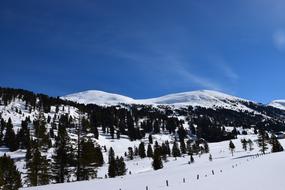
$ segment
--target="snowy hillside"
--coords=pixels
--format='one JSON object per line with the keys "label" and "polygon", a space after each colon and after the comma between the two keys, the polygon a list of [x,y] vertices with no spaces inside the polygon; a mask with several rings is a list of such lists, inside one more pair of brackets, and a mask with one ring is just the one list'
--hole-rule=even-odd
{"label": "snowy hillside", "polygon": [[156,98],[144,99],[138,99],[136,100],[132,98],[120,95],[103,92],[101,91],[92,90],[88,91],[82,92],[68,95],[61,98],[81,103],[87,104],[110,105],[116,105],[120,103],[131,104],[161,105],[188,106],[186,105],[205,107],[220,107],[228,109],[234,109],[252,111],[252,110],[245,106],[242,102],[250,102],[250,101],[240,98],[219,92],[215,91],[207,90],[196,91],[180,93],[172,94]]}
{"label": "snowy hillside", "polygon": [[135,102],[135,100],[131,98],[124,96],[116,94],[110,93],[105,92],[96,90],[90,90],[86,91],[72,94],[62,97],[62,99],[64,99],[80,103],[84,104],[88,104],[93,103],[99,105],[116,105],[122,103],[124,103],[131,104]]}
{"label": "snowy hillside", "polygon": [[285,110],[285,100],[275,100],[273,101],[269,104],[267,105],[280,109]]}
{"label": "snowy hillside", "polygon": [[[199,190],[211,189],[213,190],[228,189],[229,186],[231,190],[250,189],[266,190],[272,188],[276,190],[283,190],[285,184],[283,177],[285,166],[281,164],[285,158],[285,152],[256,156],[258,152],[258,148],[255,143],[254,151],[244,151],[241,146],[240,138],[251,138],[254,142],[257,136],[252,135],[242,136],[232,142],[237,146],[233,158],[228,149],[228,141],[217,143],[213,143],[209,144],[211,153],[213,156],[213,161],[209,161],[208,155],[196,156],[193,164],[188,164],[189,158],[188,156],[175,159],[171,158],[165,163],[165,167],[161,170],[153,171],[150,165],[151,160],[147,158],[142,160],[136,160],[127,162],[128,168],[135,172],[131,175],[110,179],[97,179],[86,182],[79,182],[62,184],[58,184],[32,188],[27,189],[50,190],[55,190],[66,189],[73,190],[81,188],[88,190],[94,189],[123,190],[132,190],[134,189],[145,190],[147,186],[149,190],[161,190],[165,189],[178,190],[176,189],[185,190],[189,188]],[[281,142],[284,147],[285,142],[283,139]],[[166,186],[166,180],[168,180],[169,187]]]}

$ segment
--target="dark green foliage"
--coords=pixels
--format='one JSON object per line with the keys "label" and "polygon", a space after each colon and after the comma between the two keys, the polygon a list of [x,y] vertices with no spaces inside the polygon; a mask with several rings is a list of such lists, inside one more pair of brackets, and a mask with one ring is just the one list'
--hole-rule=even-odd
{"label": "dark green foliage", "polygon": [[145,148],[144,142],[141,142],[139,145],[139,153],[138,153],[141,158],[145,158],[146,157]]}
{"label": "dark green foliage", "polygon": [[92,179],[96,177],[97,173],[96,169],[97,165],[96,160],[96,150],[92,141],[90,140],[86,141],[84,139],[81,143],[81,152],[79,160],[80,164],[80,169],[77,173],[77,178],[79,181]]}
{"label": "dark green foliage", "polygon": [[233,142],[231,140],[229,143],[229,148],[232,154],[233,157],[233,153],[235,149],[235,146]]}
{"label": "dark green foliage", "polygon": [[176,141],[173,143],[172,152],[173,157],[180,157],[181,155],[180,148],[179,150],[178,145]]}
{"label": "dark green foliage", "polygon": [[263,129],[259,129],[258,136],[258,145],[260,148],[260,150],[264,155],[265,153],[268,148],[267,146],[268,136],[267,132]]}
{"label": "dark green foliage", "polygon": [[194,160],[193,155],[190,155],[190,163],[194,163]]}
{"label": "dark green foliage", "polygon": [[274,134],[272,134],[270,141],[271,146],[272,144],[272,148],[271,152],[273,153],[276,152],[280,152],[284,151],[284,149]]}
{"label": "dark green foliage", "polygon": [[44,185],[49,184],[50,178],[50,169],[48,159],[47,161],[46,156],[42,156],[39,150],[38,144],[35,140],[32,144],[32,146],[30,156],[25,156],[30,158],[31,159],[27,160],[26,168],[27,166],[27,183],[29,186],[33,186]]}
{"label": "dark green foliage", "polygon": [[133,160],[134,156],[133,148],[131,147],[129,147],[128,150],[128,158],[131,160]]}
{"label": "dark green foliage", "polygon": [[22,149],[27,149],[30,145],[30,132],[28,128],[28,122],[26,121],[22,121],[21,125],[21,129],[20,130],[17,134],[17,141],[19,144],[19,148]]}
{"label": "dark green foliage", "polygon": [[16,190],[18,189],[22,186],[21,181],[21,176],[19,171],[17,170],[13,160],[9,157],[5,156],[7,155],[5,153],[4,156],[0,157],[0,189],[7,190]]}
{"label": "dark green foliage", "polygon": [[11,120],[9,117],[9,119],[5,126],[6,126],[6,132],[4,138],[4,145],[5,145],[11,150],[9,151],[14,151],[18,149],[18,144],[17,139],[15,133],[13,129],[13,125]]}
{"label": "dark green foliage", "polygon": [[154,151],[152,166],[154,170],[157,170],[163,168],[163,164],[161,158],[161,154],[159,150],[159,149],[156,148]]}
{"label": "dark green foliage", "polygon": [[108,172],[108,176],[112,178],[116,176],[117,170],[116,162],[115,157],[114,150],[113,152],[112,146],[109,151],[109,157],[108,155],[109,159],[109,163]]}
{"label": "dark green foliage", "polygon": [[248,141],[245,139],[241,139],[242,146],[245,151],[247,151],[247,147]]}
{"label": "dark green foliage", "polygon": [[111,160],[114,159],[115,159],[115,155],[114,151],[112,147],[110,147],[108,154],[108,162],[109,164]]}
{"label": "dark green foliage", "polygon": [[153,152],[151,144],[149,144],[147,150],[147,157],[153,157]]}
{"label": "dark green foliage", "polygon": [[123,157],[117,157],[116,160],[116,167],[117,171],[116,172],[116,176],[122,176],[126,174],[127,168],[126,170],[126,165],[124,161]]}
{"label": "dark green foliage", "polygon": [[182,154],[186,154],[187,150],[186,152],[186,145],[183,139],[181,142],[180,140],[180,149]]}
{"label": "dark green foliage", "polygon": [[149,143],[152,144],[153,144],[153,139],[151,133],[149,136]]}
{"label": "dark green foliage", "polygon": [[54,154],[53,153],[52,172],[53,177],[57,184],[58,183],[62,183],[67,182],[70,176],[70,170],[69,168],[73,162],[74,156],[72,153],[72,148],[71,146],[69,137],[66,131],[66,128],[59,124],[58,130],[58,134],[56,138]]}
{"label": "dark green foliage", "polygon": [[247,142],[249,146],[249,150],[252,151],[253,149],[253,141],[250,139],[248,139]]}

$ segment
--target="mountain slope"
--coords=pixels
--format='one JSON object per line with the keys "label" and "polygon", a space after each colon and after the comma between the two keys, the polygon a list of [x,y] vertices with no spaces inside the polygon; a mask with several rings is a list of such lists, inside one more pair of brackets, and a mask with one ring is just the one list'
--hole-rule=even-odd
{"label": "mountain slope", "polygon": [[80,103],[84,104],[88,104],[107,105],[116,105],[122,103],[131,104],[135,102],[135,100],[131,98],[124,96],[116,94],[110,93],[105,92],[96,90],[87,90],[89,91],[85,91],[77,93],[72,94],[62,97],[62,99],[64,99]]}
{"label": "mountain slope", "polygon": [[103,92],[101,91],[92,90],[71,94],[61,98],[64,99],[86,104],[111,105],[116,105],[121,103],[130,104],[135,104],[158,105],[165,105],[186,106],[190,105],[196,107],[194,106],[207,107],[220,107],[228,109],[234,109],[252,111],[252,110],[246,107],[243,103],[248,102],[252,102],[247,100],[226,94],[216,91],[206,90],[187,92],[171,94],[165,96],[154,98],[146,99],[142,99],[136,100],[132,98],[120,95]]}
{"label": "mountain slope", "polygon": [[285,100],[275,100],[270,103],[267,105],[280,109],[285,110]]}

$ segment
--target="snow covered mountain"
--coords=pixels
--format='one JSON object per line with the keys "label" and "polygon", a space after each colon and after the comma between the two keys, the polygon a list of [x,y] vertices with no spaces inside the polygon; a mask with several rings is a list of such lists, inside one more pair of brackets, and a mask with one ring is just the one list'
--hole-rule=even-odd
{"label": "snow covered mountain", "polygon": [[96,90],[87,90],[89,91],[85,91],[77,93],[72,94],[62,97],[62,99],[68,100],[84,104],[88,104],[107,105],[116,105],[122,103],[130,104],[135,103],[135,100],[129,97],[124,96],[116,94],[110,93],[105,92]]}
{"label": "snow covered mountain", "polygon": [[240,98],[223,93],[215,91],[209,90],[204,90],[187,92],[171,94],[164,96],[155,98],[145,99],[135,99],[121,95],[113,94],[95,90],[86,91],[72,94],[62,97],[64,99],[86,104],[111,105],[116,105],[121,103],[130,104],[135,104],[158,105],[167,105],[182,106],[186,105],[205,107],[221,107],[229,109],[251,110],[244,105],[245,102],[251,102],[251,101]]}
{"label": "snow covered mountain", "polygon": [[285,100],[275,100],[270,103],[267,105],[280,109],[285,110]]}

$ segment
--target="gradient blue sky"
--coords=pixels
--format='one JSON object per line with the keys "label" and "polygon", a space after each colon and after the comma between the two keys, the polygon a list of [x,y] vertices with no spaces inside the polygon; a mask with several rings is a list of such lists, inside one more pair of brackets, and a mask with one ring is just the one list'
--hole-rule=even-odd
{"label": "gradient blue sky", "polygon": [[203,89],[219,90],[234,95],[265,103],[275,99],[285,98],[285,2],[281,0],[181,0],[174,1],[164,0],[60,0],[0,0],[0,86],[5,86],[21,88],[56,96],[90,89],[94,89],[117,93],[137,98],[145,98],[158,96],[170,93]]}

